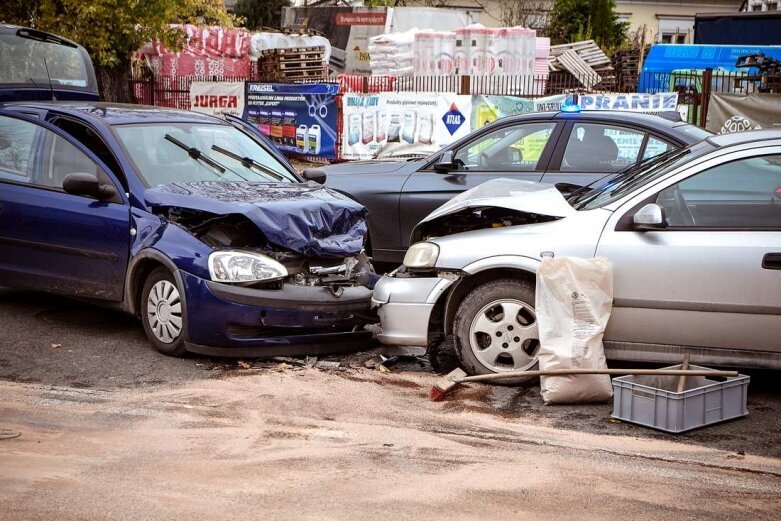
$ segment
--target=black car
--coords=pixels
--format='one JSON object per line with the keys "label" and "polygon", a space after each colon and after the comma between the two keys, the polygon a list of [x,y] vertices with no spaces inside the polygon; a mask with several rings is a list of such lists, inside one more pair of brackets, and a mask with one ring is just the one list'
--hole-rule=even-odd
{"label": "black car", "polygon": [[457,194],[494,178],[504,177],[554,183],[564,192],[568,192],[670,149],[692,144],[710,135],[707,131],[671,117],[627,112],[586,111],[582,112],[542,112],[506,117],[482,128],[428,158],[408,161],[368,161],[337,164],[323,169],[327,174],[326,185],[351,197],[370,209],[368,246],[375,262],[401,262],[408,246],[411,229],[433,210]]}

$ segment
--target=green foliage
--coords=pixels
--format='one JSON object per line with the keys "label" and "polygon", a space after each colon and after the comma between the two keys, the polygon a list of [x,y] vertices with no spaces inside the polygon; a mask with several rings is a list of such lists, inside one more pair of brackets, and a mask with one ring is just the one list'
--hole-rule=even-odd
{"label": "green foliage", "polygon": [[0,19],[10,23],[31,26],[69,38],[81,44],[86,48],[97,65],[111,67],[128,64],[132,53],[151,40],[159,40],[169,48],[177,49],[181,47],[183,34],[179,31],[170,27],[170,23],[196,23],[232,26],[236,19],[226,12],[222,0],[13,0],[8,2],[4,0],[0,9]]}
{"label": "green foliage", "polygon": [[279,28],[281,23],[282,8],[290,6],[290,0],[238,0],[234,9],[235,13],[246,20],[245,26],[252,31],[264,27],[270,27]]}
{"label": "green foliage", "polygon": [[615,48],[620,46],[626,38],[629,23],[619,21],[615,12],[615,0],[555,0],[550,20],[549,33],[553,44],[569,43],[586,39],[594,39],[602,48]]}

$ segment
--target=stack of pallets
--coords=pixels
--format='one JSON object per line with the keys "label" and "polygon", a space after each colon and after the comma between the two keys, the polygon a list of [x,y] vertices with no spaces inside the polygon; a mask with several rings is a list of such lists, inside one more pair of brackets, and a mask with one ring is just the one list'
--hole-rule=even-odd
{"label": "stack of pallets", "polygon": [[324,47],[301,47],[269,50],[263,51],[260,61],[260,81],[289,83],[323,81],[327,80],[327,71],[324,62]]}
{"label": "stack of pallets", "polygon": [[639,48],[635,48],[618,51],[611,57],[611,64],[615,71],[616,81],[616,88],[618,92],[630,92],[637,87],[641,54]]}
{"label": "stack of pallets", "polygon": [[574,43],[551,46],[548,60],[548,64],[551,71],[566,71],[573,75],[585,88],[591,88],[598,84],[603,83],[608,79],[612,80],[612,72],[611,61],[593,40],[588,40]]}

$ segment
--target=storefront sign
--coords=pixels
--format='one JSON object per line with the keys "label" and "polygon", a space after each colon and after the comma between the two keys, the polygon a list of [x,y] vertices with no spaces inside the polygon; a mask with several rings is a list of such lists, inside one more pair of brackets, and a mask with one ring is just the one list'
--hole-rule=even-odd
{"label": "storefront sign", "polygon": [[190,89],[190,102],[191,110],[217,116],[223,114],[229,114],[239,116],[243,115],[245,102],[244,91],[244,82],[192,82]]}

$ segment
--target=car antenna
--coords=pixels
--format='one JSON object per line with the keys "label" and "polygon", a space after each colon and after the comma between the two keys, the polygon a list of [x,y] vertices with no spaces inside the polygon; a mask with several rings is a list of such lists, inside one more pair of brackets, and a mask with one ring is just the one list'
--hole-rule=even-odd
{"label": "car antenna", "polygon": [[50,75],[48,70],[48,66],[45,57],[43,60],[49,84],[51,96],[51,100],[53,101],[57,101],[56,96],[55,96]]}

